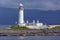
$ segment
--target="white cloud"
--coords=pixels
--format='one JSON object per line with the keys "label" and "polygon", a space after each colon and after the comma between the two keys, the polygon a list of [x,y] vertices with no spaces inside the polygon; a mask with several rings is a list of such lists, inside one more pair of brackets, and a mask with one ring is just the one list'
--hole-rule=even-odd
{"label": "white cloud", "polygon": [[25,8],[28,9],[34,9],[47,10],[60,10],[60,0],[0,0],[0,7],[6,7],[13,8],[17,8],[19,3],[23,3]]}

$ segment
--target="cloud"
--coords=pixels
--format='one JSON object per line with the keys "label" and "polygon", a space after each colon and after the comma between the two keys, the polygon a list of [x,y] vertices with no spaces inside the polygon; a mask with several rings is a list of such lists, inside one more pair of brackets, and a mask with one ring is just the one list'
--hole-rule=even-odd
{"label": "cloud", "polygon": [[19,3],[23,3],[26,10],[27,9],[34,9],[47,10],[60,10],[60,0],[0,0],[0,7],[4,7],[13,8],[18,8],[19,4]]}
{"label": "cloud", "polygon": [[16,8],[17,7],[17,3],[15,1],[11,0],[0,0],[0,7],[5,7],[12,8]]}

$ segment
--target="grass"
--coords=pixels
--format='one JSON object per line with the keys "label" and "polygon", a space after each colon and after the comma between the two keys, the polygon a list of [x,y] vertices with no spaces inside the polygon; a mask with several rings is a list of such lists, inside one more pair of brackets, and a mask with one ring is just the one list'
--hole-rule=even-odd
{"label": "grass", "polygon": [[10,29],[6,29],[2,28],[2,29],[0,27],[0,30],[56,30],[60,30],[60,26],[55,26],[57,27],[50,28],[38,29],[31,29],[27,28],[24,26],[11,26]]}
{"label": "grass", "polygon": [[40,30],[60,30],[60,26],[58,26],[51,28],[46,28]]}
{"label": "grass", "polygon": [[9,27],[13,30],[29,30],[31,29],[24,27],[26,26],[11,26],[13,27]]}
{"label": "grass", "polygon": [[58,26],[48,29],[50,28],[38,29],[31,29],[24,27],[16,26],[12,26],[11,29],[18,30],[60,30],[60,26]]}
{"label": "grass", "polygon": [[51,30],[60,30],[60,26],[57,26],[50,29]]}
{"label": "grass", "polygon": [[50,28],[38,29],[32,29],[26,28],[24,25],[23,27],[19,26],[11,26],[13,27],[9,27],[13,30],[60,30],[60,26],[58,26],[48,29]]}

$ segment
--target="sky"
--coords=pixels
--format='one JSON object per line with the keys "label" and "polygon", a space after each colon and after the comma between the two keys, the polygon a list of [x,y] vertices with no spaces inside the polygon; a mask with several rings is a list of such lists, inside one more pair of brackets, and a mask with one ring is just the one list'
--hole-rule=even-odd
{"label": "sky", "polygon": [[47,10],[60,10],[60,0],[0,0],[0,7],[9,8],[18,8],[20,3],[22,3],[23,4],[25,9],[34,9]]}

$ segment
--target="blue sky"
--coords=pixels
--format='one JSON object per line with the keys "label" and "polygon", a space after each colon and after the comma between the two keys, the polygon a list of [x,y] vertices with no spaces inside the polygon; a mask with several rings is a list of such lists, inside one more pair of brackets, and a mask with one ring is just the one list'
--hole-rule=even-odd
{"label": "blue sky", "polygon": [[60,0],[0,0],[0,7],[13,8],[18,8],[19,4],[22,3],[24,4],[25,9],[34,9],[47,10],[60,10]]}

